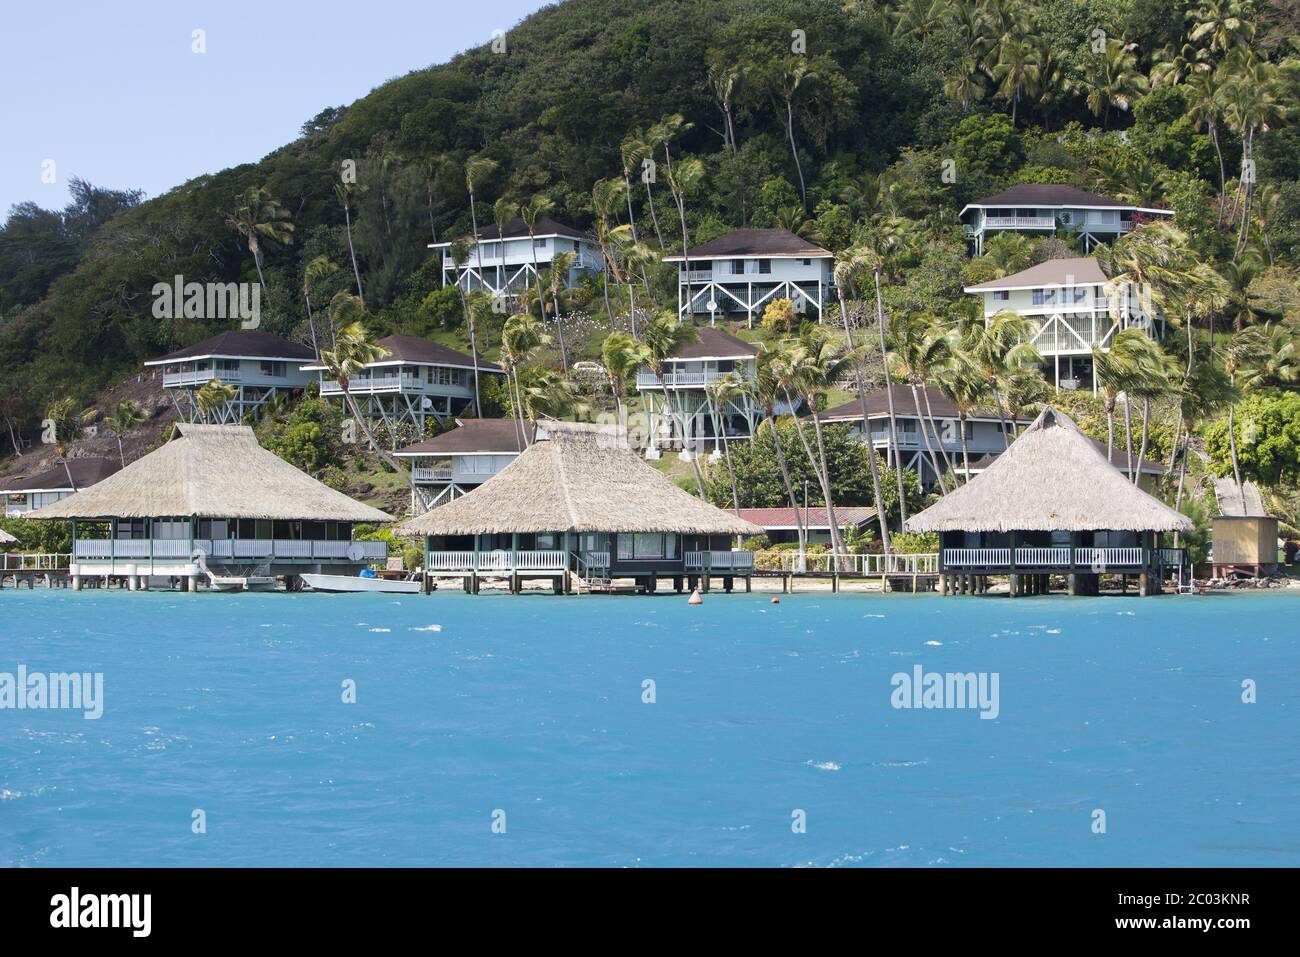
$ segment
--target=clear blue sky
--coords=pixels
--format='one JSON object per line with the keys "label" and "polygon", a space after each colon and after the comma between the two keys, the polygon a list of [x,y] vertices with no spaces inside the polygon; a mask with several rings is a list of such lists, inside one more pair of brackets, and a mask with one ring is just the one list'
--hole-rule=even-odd
{"label": "clear blue sky", "polygon": [[[453,54],[489,41],[493,30],[507,29],[546,4],[543,0],[256,0],[127,0],[123,3],[86,0],[55,2],[5,3],[0,24],[0,221],[13,203],[30,200],[46,207],[62,207],[67,201],[66,181],[74,175],[106,188],[141,188],[154,197],[194,176],[256,160],[296,137],[301,125],[325,107],[351,103],[390,78],[449,59]],[[206,54],[193,54],[191,36],[196,28],[206,31]],[[54,159],[57,182],[42,183],[42,163]]]}

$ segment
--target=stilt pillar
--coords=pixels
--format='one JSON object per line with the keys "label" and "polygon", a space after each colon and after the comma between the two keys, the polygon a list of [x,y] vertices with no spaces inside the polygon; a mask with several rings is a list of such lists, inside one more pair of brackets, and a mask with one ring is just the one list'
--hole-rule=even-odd
{"label": "stilt pillar", "polygon": [[1009,577],[1009,589],[1008,593],[1010,597],[1015,597],[1019,595],[1020,576],[1012,573]]}

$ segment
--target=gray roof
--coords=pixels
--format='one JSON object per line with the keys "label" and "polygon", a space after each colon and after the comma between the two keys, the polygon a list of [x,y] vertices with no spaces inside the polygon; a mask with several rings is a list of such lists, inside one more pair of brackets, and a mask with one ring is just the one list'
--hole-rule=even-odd
{"label": "gray roof", "polygon": [[[910,386],[894,384],[889,387],[889,393],[883,387],[866,394],[869,418],[873,420],[889,418],[889,396],[892,392],[895,417],[918,418],[932,414],[935,419],[950,419],[959,418],[959,412],[956,405],[936,387],[917,388],[915,398]],[[850,400],[821,412],[819,418],[824,422],[848,422],[861,420],[861,402],[855,397]],[[998,420],[997,409],[989,408],[976,410],[969,414],[967,418]],[[1025,423],[1031,420],[1021,418],[1014,421]],[[918,410],[917,396],[920,400]]]}
{"label": "gray roof", "polygon": [[311,348],[265,332],[254,330],[228,330],[192,345],[144,363],[147,366],[183,360],[212,357],[280,359],[290,361],[315,360],[315,354]]}
{"label": "gray roof", "polygon": [[697,338],[682,344],[672,354],[672,359],[738,359],[751,358],[757,355],[757,347],[724,330],[714,327],[704,326],[699,328]]}
{"label": "gray roof", "polygon": [[75,487],[69,483],[69,471],[76,489],[87,488],[120,470],[120,459],[92,457],[66,459],[67,468],[62,464],[57,464],[24,478],[12,479],[0,479],[0,494],[42,491],[70,491]]}
{"label": "gray roof", "polygon": [[[702,259],[753,256],[785,258],[833,258],[833,253],[802,238],[787,230],[779,228],[754,229],[748,228],[732,231],[706,243],[689,249],[688,254],[690,259]],[[682,261],[685,257],[678,254],[662,257],[665,262]]]}
{"label": "gray roof", "polygon": [[965,288],[967,293],[1052,286],[1094,285],[1106,284],[1109,280],[1094,257],[1078,257],[1047,260],[1020,272]]}
{"label": "gray roof", "polygon": [[[1254,482],[1246,480],[1240,487],[1232,476],[1213,478],[1216,499],[1221,515],[1231,517],[1266,517],[1267,513],[1258,487]],[[1243,511],[1243,497],[1245,506]]]}
{"label": "gray roof", "polygon": [[1144,211],[1166,213],[1171,212],[1166,210],[1148,210],[1130,203],[1111,199],[1072,186],[1055,184],[1019,184],[999,193],[972,201],[961,211],[963,216],[967,209],[995,207],[1042,207],[1139,209]]}
{"label": "gray roof", "polygon": [[[386,354],[371,365],[394,364],[405,362],[472,369],[475,363],[472,356],[420,337],[404,335],[391,335],[378,340],[377,344],[386,350]],[[480,358],[478,364],[478,370],[498,373],[503,371],[500,367]],[[319,369],[320,365],[312,364],[304,368]]]}
{"label": "gray roof", "polygon": [[1047,405],[1037,419],[985,470],[906,522],[906,529],[918,532],[970,531],[975,532],[1116,530],[1121,531],[1192,531],[1193,522],[1141,489],[1117,469],[1066,414]]}
{"label": "gray roof", "polygon": [[[527,444],[521,437],[521,426],[515,419],[495,418],[457,418],[457,427],[434,437],[406,446],[398,452],[398,456],[413,456],[488,453],[506,454],[522,452]],[[522,437],[531,438],[535,433],[535,424],[525,421],[522,426]]]}

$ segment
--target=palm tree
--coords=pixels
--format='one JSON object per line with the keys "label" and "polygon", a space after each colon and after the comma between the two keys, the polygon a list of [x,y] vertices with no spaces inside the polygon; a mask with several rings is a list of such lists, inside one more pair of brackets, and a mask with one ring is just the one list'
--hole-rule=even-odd
{"label": "palm tree", "polygon": [[497,237],[500,243],[502,251],[498,268],[498,276],[505,294],[509,296],[509,277],[505,270],[505,234],[507,224],[519,214],[519,204],[504,197],[500,197],[492,204],[493,218],[494,222],[497,227]]}
{"label": "palm tree", "polygon": [[[646,137],[646,143],[649,147],[651,157],[656,149],[663,148],[667,168],[671,169],[671,155],[669,149],[671,142],[681,133],[690,128],[679,113],[662,118],[660,122],[650,127]],[[659,246],[663,250],[665,246],[656,211],[651,186],[654,177],[646,177],[645,182],[648,202]]]}
{"label": "palm tree", "polygon": [[686,276],[690,276],[689,237],[685,209],[685,196],[702,180],[705,170],[702,161],[696,158],[691,158],[682,161],[674,168],[669,169],[666,177],[678,211],[681,230],[683,265]]}
{"label": "palm tree", "polygon": [[196,401],[201,421],[207,422],[211,415],[228,403],[234,400],[238,393],[238,389],[234,386],[223,383],[219,379],[213,378],[196,392]]}
{"label": "palm tree", "polygon": [[644,139],[640,129],[624,138],[620,146],[620,155],[629,223],[634,241],[639,241],[635,223],[632,198],[631,174],[652,153],[652,146]]}
{"label": "palm tree", "polygon": [[[698,332],[693,326],[681,323],[677,318],[669,313],[661,313],[650,320],[642,330],[642,342],[645,348],[646,364],[660,382],[665,410],[675,419],[682,415],[674,407],[664,375],[664,367],[668,359],[676,353],[680,347],[698,338]],[[688,428],[682,417],[684,455],[691,462],[699,497],[706,500],[703,476],[698,463],[698,456],[690,454]]]}
{"label": "palm tree", "polygon": [[469,337],[473,361],[474,397],[474,412],[476,418],[481,418],[481,408],[479,370],[479,359],[477,347],[476,324],[474,312],[469,305],[467,288],[468,282],[465,276],[465,267],[468,261],[470,246],[470,239],[462,238],[450,242],[448,252],[455,269],[455,281],[457,286]]}
{"label": "palm tree", "polygon": [[738,514],[739,504],[735,473],[732,464],[725,422],[725,407],[744,394],[744,386],[739,376],[734,371],[725,373],[714,382],[705,386],[705,394],[708,401],[716,435],[721,438],[725,463],[728,472],[734,508]]}
{"label": "palm tree", "polygon": [[1008,380],[1013,376],[1042,366],[1043,358],[1031,341],[1038,325],[1035,321],[1008,310],[1003,310],[984,322],[973,322],[969,328],[964,349],[982,375],[988,393],[996,407],[1004,443],[1008,445],[1017,432],[1014,419],[1009,430],[1004,397]]}
{"label": "palm tree", "polygon": [[352,234],[352,227],[350,213],[350,202],[352,183],[337,183],[335,187],[335,193],[345,213],[345,226],[350,256],[357,288],[357,297],[364,303],[364,295]]}
{"label": "palm tree", "polygon": [[968,356],[960,352],[954,352],[951,360],[940,369],[937,382],[941,391],[957,407],[963,470],[963,484],[970,482],[970,462],[966,431],[966,424],[970,417],[990,396],[990,388],[980,366]]}
{"label": "palm tree", "polygon": [[544,334],[542,322],[529,313],[519,313],[508,318],[503,326],[501,349],[501,360],[513,385],[517,423],[521,445],[531,444],[523,423],[523,401],[518,374],[519,367],[530,359],[539,347],[548,341],[549,337]]}
{"label": "palm tree", "polygon": [[1219,72],[1211,70],[1193,72],[1188,78],[1184,88],[1187,101],[1187,116],[1197,130],[1204,126],[1215,149],[1218,161],[1220,180],[1218,221],[1222,225],[1225,208],[1226,186],[1226,169],[1218,131],[1222,120],[1222,101]]}
{"label": "palm tree", "polygon": [[610,238],[613,242],[613,254],[622,265],[621,273],[626,287],[632,336],[637,337],[637,324],[635,308],[635,275],[639,267],[644,274],[644,266],[657,260],[657,254],[646,244],[635,241],[629,225],[623,224],[610,231]]}
{"label": "palm tree", "polygon": [[[892,332],[892,349],[887,359],[895,376],[909,385],[917,415],[926,452],[942,494],[947,495],[948,487],[944,475],[945,470],[931,442],[932,431],[937,437],[937,431],[930,409],[928,387],[930,377],[941,372],[944,365],[951,361],[954,351],[954,342],[939,325],[935,317],[912,313],[894,325]],[[949,472],[952,464],[947,461],[946,450],[940,442],[940,451]]]}
{"label": "palm tree", "polygon": [[[1134,328],[1122,329],[1114,335],[1109,350],[1093,346],[1092,353],[1094,377],[1103,394],[1108,426],[1107,456],[1109,461],[1114,449],[1114,412],[1119,395],[1142,387],[1154,368],[1152,361],[1154,342],[1141,330]],[[1128,440],[1130,476],[1132,473],[1132,443],[1130,430]],[[1130,402],[1126,397],[1126,410]]]}
{"label": "palm tree", "polygon": [[621,275],[611,248],[613,241],[612,235],[615,228],[612,222],[620,202],[620,193],[623,187],[618,181],[607,179],[600,179],[593,185],[592,196],[596,219],[595,224],[597,240],[600,246],[605,267],[602,273],[602,286],[607,315],[613,321],[613,312],[609,295],[609,278],[612,274],[616,283],[621,282]]}
{"label": "palm tree", "polygon": [[[1136,464],[1131,473],[1131,479],[1134,485],[1138,484],[1148,445],[1151,402],[1168,395],[1175,389],[1170,379],[1176,374],[1172,358],[1166,354],[1154,340],[1149,340],[1151,347],[1148,355],[1143,360],[1143,373],[1135,383],[1129,394],[1142,401],[1141,438]],[[1126,410],[1129,404],[1126,397]]]}
{"label": "palm tree", "polygon": [[577,400],[574,384],[555,371],[547,369],[534,370],[530,380],[523,388],[523,403],[526,416],[529,422],[534,424],[541,418],[556,419],[586,412],[586,406]]}
{"label": "palm tree", "polygon": [[1201,363],[1186,377],[1178,393],[1180,419],[1174,438],[1175,447],[1179,445],[1181,436],[1181,454],[1174,509],[1181,510],[1187,461],[1191,437],[1198,425],[1217,415],[1221,409],[1232,402],[1236,391],[1225,369],[1217,363]]}
{"label": "palm tree", "polygon": [[118,402],[112,413],[105,418],[105,422],[113,432],[119,448],[119,454],[121,465],[124,469],[126,465],[122,439],[123,435],[147,420],[149,415],[138,401],[131,399],[125,399]]}
{"label": "palm tree", "polygon": [[530,238],[530,245],[537,298],[542,320],[546,319],[546,313],[536,249],[535,232],[539,221],[549,215],[554,208],[554,202],[543,194],[535,194],[518,209]]}
{"label": "palm tree", "polygon": [[1229,76],[1223,87],[1224,116],[1228,123],[1241,137],[1243,174],[1239,179],[1238,193],[1232,210],[1241,209],[1242,220],[1234,253],[1234,261],[1246,246],[1250,228],[1250,209],[1255,177],[1254,145],[1257,135],[1266,132],[1281,123],[1294,110],[1285,103],[1286,91],[1276,66],[1266,61],[1258,60],[1247,47],[1236,51],[1228,64]]}
{"label": "palm tree", "polygon": [[1209,41],[1207,45],[1210,51],[1227,52],[1240,44],[1247,44],[1254,37],[1255,27],[1254,15],[1251,4],[1240,0],[1203,0],[1197,8],[1189,11],[1185,16],[1194,23],[1189,32],[1189,39],[1194,42]]}
{"label": "palm tree", "polygon": [[294,228],[287,211],[263,187],[251,187],[239,196],[235,210],[226,216],[226,225],[246,240],[248,250],[253,256],[262,290],[266,288],[263,272],[262,242],[286,245],[291,242]]}
{"label": "palm tree", "polygon": [[1136,53],[1132,52],[1133,46],[1116,39],[1107,39],[1105,50],[1087,62],[1080,86],[1086,94],[1086,104],[1093,115],[1102,118],[1103,129],[1107,128],[1111,107],[1127,112],[1135,100],[1144,93],[1148,85],[1146,77],[1137,69]]}
{"label": "palm tree", "polygon": [[[899,501],[900,528],[905,526],[907,519],[907,509],[901,457],[899,453],[897,419],[888,361],[886,321],[881,290],[880,277],[884,262],[882,248],[875,248],[863,252],[864,263],[871,268],[873,275],[880,352],[884,368],[884,387],[886,395],[889,421],[889,449],[894,461]],[[877,238],[881,247],[886,247],[890,241],[882,235]]]}
{"label": "palm tree", "polygon": [[1031,40],[1024,36],[1009,37],[998,47],[997,60],[993,72],[994,79],[998,86],[998,93],[1012,104],[1011,121],[1014,128],[1016,122],[1019,102],[1022,94],[1029,97],[1035,97],[1039,91],[1040,67],[1037,49]]}
{"label": "palm tree", "polygon": [[330,308],[333,318],[340,327],[335,348],[321,352],[321,362],[333,380],[337,382],[349,413],[362,431],[368,443],[404,480],[410,489],[413,502],[418,500],[417,490],[411,474],[394,455],[376,442],[366,420],[361,414],[349,387],[349,381],[368,366],[383,359],[389,351],[373,340],[360,319],[366,312],[360,298],[341,291],[332,299]]}
{"label": "palm tree", "polygon": [[[324,255],[316,257],[309,262],[304,270],[302,289],[307,308],[309,324],[314,352],[318,361],[320,357],[320,349],[316,330],[311,293],[312,287],[329,276],[337,272],[339,267]],[[331,323],[331,344],[335,343],[335,331]]]}
{"label": "palm tree", "polygon": [[567,287],[568,278],[575,256],[574,252],[567,251],[553,253],[548,275],[549,281],[549,290],[554,311],[554,318],[561,354],[563,373],[568,375],[569,365],[563,320],[560,309],[560,290]]}
{"label": "palm tree", "polygon": [[[884,553],[889,556],[891,547],[883,503],[882,489],[871,432],[869,411],[862,367],[858,365],[853,370],[862,416],[862,435],[868,451],[867,455],[878,524]],[[859,274],[871,261],[869,253],[860,247],[841,252],[836,258],[834,268],[834,281],[847,345],[851,351],[856,349],[847,309],[846,292],[856,284]]]}
{"label": "palm tree", "polygon": [[800,508],[781,441],[775,410],[778,403],[781,390],[778,372],[780,357],[779,353],[770,349],[763,343],[756,357],[754,379],[747,384],[748,390],[763,412],[764,420],[772,436],[774,449],[790,506],[795,517],[801,565],[806,554],[807,540],[805,516]]}
{"label": "palm tree", "polygon": [[618,417],[621,424],[625,424],[626,420],[623,400],[637,371],[647,360],[644,348],[626,333],[612,332],[605,339],[602,345],[602,363],[616,403]]}
{"label": "palm tree", "polygon": [[818,75],[808,67],[807,60],[803,57],[792,57],[786,59],[777,69],[773,82],[774,91],[783,103],[785,110],[784,123],[789,144],[799,180],[801,200],[805,208],[807,207],[806,187],[793,130],[793,103],[798,93],[805,83],[811,84],[819,79]]}
{"label": "palm tree", "polygon": [[497,162],[488,157],[473,156],[465,164],[465,180],[470,203],[473,242],[477,257],[477,267],[480,284],[484,283],[482,257],[476,212],[476,187],[497,168]]}

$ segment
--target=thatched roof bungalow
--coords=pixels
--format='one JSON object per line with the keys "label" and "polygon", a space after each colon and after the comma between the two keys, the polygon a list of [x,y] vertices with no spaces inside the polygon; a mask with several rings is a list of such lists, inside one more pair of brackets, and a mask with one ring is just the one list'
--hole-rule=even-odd
{"label": "thatched roof bungalow", "polygon": [[[312,571],[324,566],[358,566],[386,558],[385,542],[352,542],[354,524],[393,522],[389,514],[354,500],[320,482],[261,447],[250,427],[177,423],[173,439],[94,486],[30,514],[31,519],[73,519],[73,575],[195,575],[194,553],[203,552],[209,565],[263,564],[288,570]],[[107,537],[86,538],[77,534],[77,521],[108,525]]]}
{"label": "thatched roof bungalow", "polygon": [[489,575],[510,577],[513,587],[524,577],[552,577],[558,590],[569,588],[569,573],[589,583],[629,577],[645,590],[653,590],[658,576],[673,577],[679,586],[683,577],[747,576],[752,569],[752,554],[731,549],[734,536],[760,534],[761,528],[713,506],[682,490],[638,457],[620,429],[549,421],[541,426],[537,440],[489,482],[398,527],[399,534],[426,539],[427,567],[432,574],[464,577],[472,583]]}
{"label": "thatched roof bungalow", "polygon": [[1109,573],[1159,576],[1164,566],[1181,566],[1182,553],[1160,547],[1160,533],[1192,530],[1192,521],[1136,486],[1118,470],[1066,414],[1049,406],[987,469],[906,522],[908,531],[940,534],[940,575],[1008,574],[1014,577],[1065,574],[1070,576]]}

